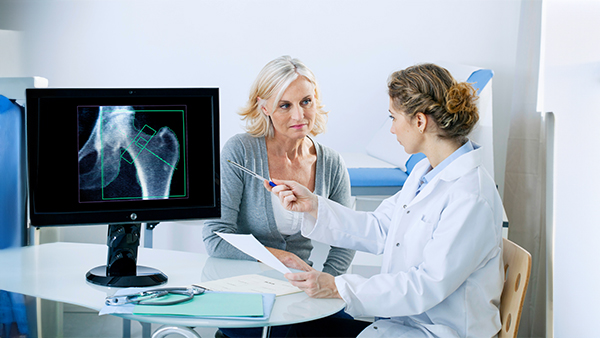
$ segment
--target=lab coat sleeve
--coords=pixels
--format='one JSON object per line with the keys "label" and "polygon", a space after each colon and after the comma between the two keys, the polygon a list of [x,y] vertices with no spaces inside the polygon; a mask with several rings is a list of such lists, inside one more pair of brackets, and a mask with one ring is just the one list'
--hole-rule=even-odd
{"label": "lab coat sleeve", "polygon": [[[427,311],[441,302],[461,286],[473,272],[481,268],[491,259],[502,252],[497,245],[496,231],[492,228],[496,225],[494,212],[488,203],[477,196],[466,195],[458,198],[453,198],[440,214],[431,238],[423,249],[423,260],[419,265],[411,267],[406,271],[390,271],[390,273],[376,275],[368,279],[357,275],[344,275],[336,277],[335,282],[341,296],[347,304],[346,312],[353,316],[371,316],[390,317],[416,315]],[[403,249],[394,245],[388,251]],[[390,255],[394,260],[394,252],[387,252],[383,255]]]}
{"label": "lab coat sleeve", "polygon": [[318,195],[318,217],[316,221],[312,216],[305,214],[301,232],[303,236],[331,245],[378,254],[383,253],[386,237],[391,221],[396,195],[383,201],[379,208],[372,212],[360,212],[343,206],[335,202],[322,197]]}

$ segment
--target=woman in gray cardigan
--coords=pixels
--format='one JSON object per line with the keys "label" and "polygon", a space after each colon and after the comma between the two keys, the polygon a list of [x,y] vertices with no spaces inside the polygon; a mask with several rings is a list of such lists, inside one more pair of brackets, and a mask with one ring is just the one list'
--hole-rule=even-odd
{"label": "woman in gray cardigan", "polygon": [[[280,203],[272,203],[272,195],[263,187],[263,183],[229,164],[227,160],[238,163],[264,177],[300,181],[315,193],[349,207],[351,202],[349,177],[342,158],[337,152],[318,143],[312,138],[325,130],[327,112],[323,110],[318,86],[314,74],[299,60],[284,56],[270,62],[263,68],[251,88],[248,104],[239,113],[246,122],[246,133],[236,135],[226,142],[221,153],[221,196],[222,214],[220,219],[205,221],[203,231],[204,243],[209,254],[214,257],[253,260],[218,236],[214,232],[252,234],[280,260],[290,267],[306,271],[312,264],[309,257],[313,247],[310,240],[300,234],[300,219],[297,214],[283,209]],[[345,273],[353,258],[355,251],[331,246],[322,271],[336,276]],[[247,336],[238,330],[221,330],[228,335]]]}

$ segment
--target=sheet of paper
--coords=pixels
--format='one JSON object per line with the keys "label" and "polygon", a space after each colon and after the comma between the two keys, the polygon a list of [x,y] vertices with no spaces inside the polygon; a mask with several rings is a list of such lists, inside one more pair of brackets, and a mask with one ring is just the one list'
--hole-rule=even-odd
{"label": "sheet of paper", "polygon": [[291,273],[291,271],[263,246],[252,234],[246,235],[243,234],[215,233],[240,250],[265,264],[283,273]]}
{"label": "sheet of paper", "polygon": [[272,293],[279,296],[303,291],[286,281],[280,280],[256,274],[249,275],[243,275],[195,284],[213,291],[237,292]]}

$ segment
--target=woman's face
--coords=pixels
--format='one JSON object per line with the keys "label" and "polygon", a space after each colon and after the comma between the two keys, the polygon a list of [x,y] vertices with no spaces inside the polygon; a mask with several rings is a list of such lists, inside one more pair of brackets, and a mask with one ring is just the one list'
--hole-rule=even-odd
{"label": "woman's face", "polygon": [[313,128],[315,122],[317,111],[314,86],[307,80],[304,77],[300,76],[290,84],[282,96],[280,100],[275,106],[275,110],[271,112],[273,108],[274,97],[268,100],[265,113],[271,117],[275,132],[275,137],[285,137],[293,139],[300,139],[308,135]]}
{"label": "woman's face", "polygon": [[422,135],[419,131],[417,124],[417,118],[411,118],[402,111],[396,110],[394,107],[392,99],[390,97],[389,107],[390,117],[392,120],[392,126],[390,130],[392,134],[395,134],[398,141],[404,148],[408,154],[414,154],[420,152],[419,147],[422,139]]}

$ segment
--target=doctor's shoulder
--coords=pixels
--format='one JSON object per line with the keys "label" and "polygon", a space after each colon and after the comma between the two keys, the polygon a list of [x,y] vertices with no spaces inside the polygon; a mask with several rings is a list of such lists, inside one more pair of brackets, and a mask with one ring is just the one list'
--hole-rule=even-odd
{"label": "doctor's shoulder", "polygon": [[486,171],[481,168],[475,168],[458,179],[449,191],[448,201],[461,201],[465,205],[461,206],[468,209],[475,208],[481,209],[476,214],[487,214],[486,218],[490,218],[490,225],[495,223],[499,220],[501,221],[503,211],[502,202],[494,182]]}

